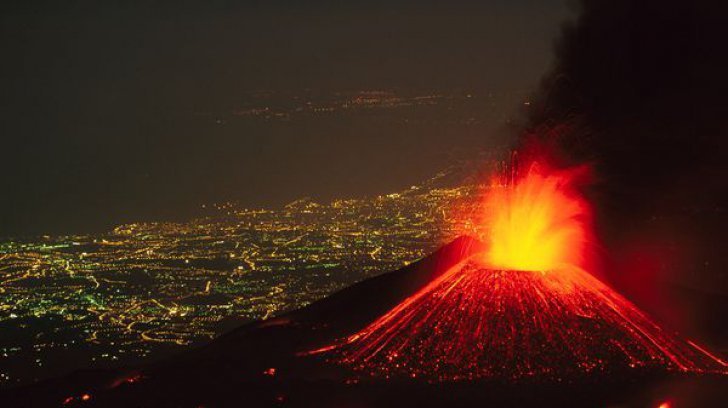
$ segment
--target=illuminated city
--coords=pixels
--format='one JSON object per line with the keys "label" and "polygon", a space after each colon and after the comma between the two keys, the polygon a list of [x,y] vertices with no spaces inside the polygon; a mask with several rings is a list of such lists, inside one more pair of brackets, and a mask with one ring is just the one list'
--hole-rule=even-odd
{"label": "illuminated city", "polygon": [[78,367],[117,365],[208,341],[221,332],[251,320],[265,319],[285,311],[297,309],[353,283],[398,268],[420,258],[451,238],[454,227],[447,215],[476,191],[474,186],[436,187],[439,177],[401,192],[371,198],[338,200],[323,205],[304,198],[276,210],[239,208],[231,203],[213,205],[211,216],[183,223],[152,223],[120,225],[108,234],[46,237],[31,241],[6,241],[1,244],[0,268],[3,278],[0,295],[0,326],[5,340],[0,357],[6,370],[0,374],[4,386],[59,372],[50,369],[59,353],[78,353]]}

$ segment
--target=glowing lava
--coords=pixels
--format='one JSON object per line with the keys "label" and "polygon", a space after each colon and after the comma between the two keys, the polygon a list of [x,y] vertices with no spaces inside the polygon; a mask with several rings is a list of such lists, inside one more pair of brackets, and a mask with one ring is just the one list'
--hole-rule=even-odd
{"label": "glowing lava", "polygon": [[429,381],[471,380],[485,378],[517,379],[536,376],[556,378],[579,377],[589,373],[639,369],[705,372],[726,372],[727,364],[693,343],[684,341],[661,328],[629,301],[584,270],[591,231],[589,207],[574,185],[575,171],[553,172],[541,165],[529,165],[525,174],[509,183],[495,183],[485,200],[482,220],[486,250],[462,260],[365,328],[333,345],[312,352],[329,353],[332,360],[366,374],[377,377],[423,378]]}
{"label": "glowing lava", "polygon": [[485,197],[485,215],[481,222],[489,231],[485,238],[489,246],[487,261],[492,267],[499,269],[533,271],[548,271],[570,266],[583,267],[587,244],[591,238],[591,213],[588,203],[579,194],[575,186],[575,179],[581,170],[559,171],[549,171],[544,164],[535,163],[527,167],[526,174],[509,184],[493,183],[490,190]]}
{"label": "glowing lava", "polygon": [[660,328],[635,306],[589,274],[577,268],[551,273],[494,270],[484,267],[476,256],[462,262],[358,333],[350,337],[337,349],[340,361],[374,376],[393,377],[417,377],[440,381],[498,378],[515,379],[533,376],[559,378],[580,376],[588,373],[642,368],[687,371],[720,371],[726,368],[723,362],[684,342]]}

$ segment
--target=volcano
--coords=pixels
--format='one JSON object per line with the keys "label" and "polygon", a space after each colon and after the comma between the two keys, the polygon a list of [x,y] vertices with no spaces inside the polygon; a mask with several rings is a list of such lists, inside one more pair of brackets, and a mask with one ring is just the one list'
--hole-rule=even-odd
{"label": "volcano", "polygon": [[476,254],[457,264],[362,330],[333,346],[319,350],[335,354],[334,360],[371,376],[421,378],[431,381],[451,381],[490,378],[517,380],[527,377],[578,378],[593,372],[621,372],[630,369],[666,370],[698,372],[724,372],[727,364],[694,343],[685,341],[662,329],[632,303],[586,272],[577,268],[546,272],[496,270],[488,268],[481,259],[482,254]]}
{"label": "volcano", "polygon": [[582,377],[592,372],[619,371],[626,369],[650,369],[698,372],[723,372],[727,364],[694,343],[684,341],[662,329],[630,302],[585,270],[593,239],[590,205],[581,194],[577,182],[586,168],[555,170],[540,161],[532,161],[522,174],[512,172],[506,182],[495,178],[483,199],[482,212],[472,224],[483,228],[487,243],[449,268],[417,292],[361,330],[341,341],[314,351],[335,354],[332,360],[374,377],[424,378],[428,381],[450,381],[495,378],[514,381],[527,377],[562,379]]}

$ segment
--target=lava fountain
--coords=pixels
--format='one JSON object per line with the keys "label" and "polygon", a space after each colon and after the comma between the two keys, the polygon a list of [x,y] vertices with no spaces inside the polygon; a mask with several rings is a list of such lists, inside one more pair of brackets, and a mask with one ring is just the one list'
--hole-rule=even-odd
{"label": "lava fountain", "polygon": [[420,378],[430,381],[451,381],[496,378],[516,381],[527,377],[576,378],[591,373],[636,370],[707,372],[726,372],[728,364],[704,349],[661,328],[633,304],[586,271],[593,242],[590,206],[576,186],[585,169],[554,170],[538,161],[526,166],[523,174],[512,175],[506,182],[501,178],[494,179],[483,198],[481,213],[476,216],[480,238],[486,243],[484,252],[468,256],[360,331],[318,351],[330,354],[333,360],[364,374],[384,378]]}
{"label": "lava fountain", "polygon": [[493,180],[490,188],[484,196],[484,209],[477,224],[486,230],[480,234],[488,246],[485,262],[490,266],[499,269],[533,271],[552,271],[571,266],[585,267],[588,246],[593,245],[591,219],[591,210],[588,203],[579,193],[576,184],[586,171],[586,167],[557,171],[551,170],[543,163],[535,162],[527,167],[526,174],[513,180]]}

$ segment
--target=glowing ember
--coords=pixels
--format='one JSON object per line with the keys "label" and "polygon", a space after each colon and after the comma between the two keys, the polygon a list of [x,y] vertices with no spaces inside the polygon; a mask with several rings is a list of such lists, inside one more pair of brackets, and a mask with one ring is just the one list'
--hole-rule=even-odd
{"label": "glowing ember", "polygon": [[578,193],[574,185],[578,170],[551,172],[542,164],[535,163],[528,167],[525,175],[504,186],[495,182],[485,198],[486,213],[482,222],[489,231],[486,238],[489,245],[487,260],[489,264],[498,269],[534,271],[549,271],[568,266],[583,266],[585,249],[591,234],[590,211],[588,204]]}
{"label": "glowing ember", "polygon": [[489,245],[485,252],[464,259],[359,332],[337,343],[312,352],[329,353],[334,360],[369,375],[381,377],[420,378],[430,381],[468,380],[499,377],[513,380],[533,376],[559,378],[616,370],[646,369],[726,372],[727,364],[692,343],[685,342],[660,328],[635,306],[583,269],[591,229],[588,205],[573,186],[575,172],[549,172],[544,166],[530,165],[526,173],[509,186],[497,185],[486,199],[483,229],[489,232],[485,237]]}

